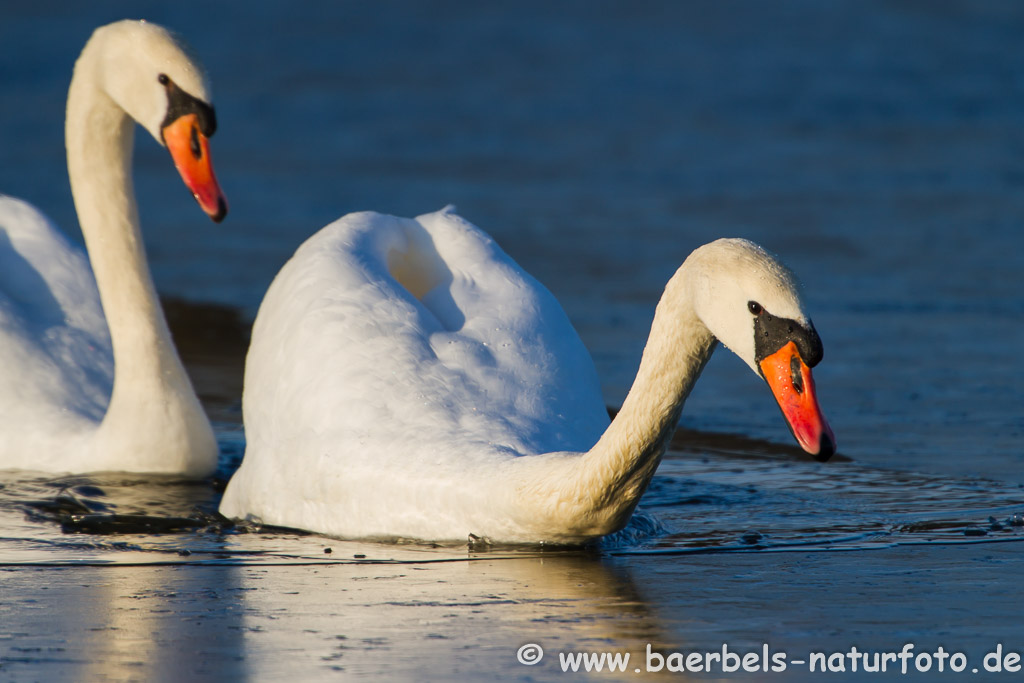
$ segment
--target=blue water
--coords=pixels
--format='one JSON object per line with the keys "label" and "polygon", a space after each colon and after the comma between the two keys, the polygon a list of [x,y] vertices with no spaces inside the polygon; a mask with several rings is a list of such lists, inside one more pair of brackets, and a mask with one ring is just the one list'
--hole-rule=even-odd
{"label": "blue water", "polygon": [[[982,553],[995,541],[1020,541],[1024,471],[1024,287],[1024,9],[1014,2],[733,2],[716,3],[516,2],[231,3],[71,2],[5,3],[0,9],[0,191],[33,201],[72,234],[76,231],[63,157],[63,102],[73,60],[94,25],[127,16],[144,17],[183,32],[210,70],[219,122],[211,152],[232,210],[222,226],[206,221],[182,188],[163,150],[139,134],[135,172],[147,248],[159,290],[167,297],[226,306],[243,321],[235,337],[195,336],[185,357],[219,430],[226,477],[243,449],[239,376],[246,324],[274,274],[302,240],[341,214],[362,208],[413,216],[453,203],[556,294],[594,355],[609,406],[620,404],[631,382],[661,288],[691,249],[718,236],[747,236],[780,255],[803,280],[812,317],[825,343],[825,361],[814,370],[820,398],[838,439],[840,455],[824,466],[799,455],[762,381],[724,351],[715,356],[685,407],[682,436],[662,465],[633,525],[595,551],[604,561],[634,563],[651,554],[852,551],[967,543]],[[219,493],[214,485],[132,479],[18,477],[0,487],[0,562],[19,564],[292,564],[341,562],[465,557],[466,548],[351,544],[284,531],[224,528],[212,515]],[[96,534],[70,520],[91,514],[194,520],[161,534],[106,527]],[[839,602],[861,600],[838,581],[829,587]],[[966,568],[949,580],[966,587],[972,575]],[[991,613],[980,596],[972,620]],[[857,558],[839,572],[857,572]]]}
{"label": "blue water", "polygon": [[[237,8],[183,3],[5,5],[0,30],[5,48],[0,79],[0,123],[4,132],[0,188],[35,202],[71,232],[75,224],[62,161],[63,98],[73,59],[93,26],[120,16],[146,16],[185,33],[211,71],[221,126],[213,142],[214,160],[232,206],[230,222],[212,227],[197,214],[160,147],[139,136],[136,175],[147,242],[158,286],[164,294],[237,306],[251,317],[272,276],[303,238],[343,213],[366,208],[412,216],[453,202],[557,294],[593,352],[611,405],[619,403],[631,381],[661,287],[692,247],[721,236],[747,236],[778,253],[802,277],[828,359],[818,372],[821,397],[845,452],[878,465],[1015,479],[1024,461],[1020,447],[1024,299],[1021,294],[1024,161],[1024,52],[1017,41],[1024,19],[1013,3],[921,5],[789,2],[778,8],[743,2],[706,5],[519,3],[515,6],[337,2],[305,12],[270,2]],[[683,415],[686,424],[780,441],[788,438],[757,379],[724,353],[713,362]]]}
{"label": "blue water", "polygon": [[[1024,238],[1020,237],[1024,55],[1016,40],[1024,18],[1009,5],[927,7],[796,2],[769,8],[746,2],[712,6],[522,3],[515,7],[401,3],[336,3],[303,13],[268,2],[241,14],[233,7],[184,4],[10,6],[3,9],[0,129],[5,130],[0,188],[35,202],[72,233],[76,229],[62,162],[63,100],[71,64],[92,26],[124,15],[145,17],[184,32],[210,70],[220,122],[212,153],[233,210],[223,226],[207,224],[180,187],[164,151],[140,134],[135,172],[147,242],[158,286],[164,296],[231,307],[242,322],[235,339],[201,338],[187,358],[218,427],[226,459],[220,473],[226,479],[243,448],[238,379],[246,326],[275,271],[305,237],[343,212],[368,208],[409,215],[450,203],[486,229],[560,298],[595,356],[609,405],[617,405],[628,389],[662,285],[693,246],[720,236],[748,236],[780,254],[804,280],[809,306],[827,347],[816,381],[846,462],[821,467],[790,451],[765,461],[757,448],[790,440],[764,385],[734,358],[719,352],[689,401],[682,424],[701,433],[751,437],[725,451],[680,440],[644,502],[656,521],[638,523],[636,548],[877,541],[923,515],[925,528],[963,527],[1011,517],[1020,497],[1022,379]],[[788,524],[793,489],[825,490],[806,526]],[[712,478],[734,471],[738,496],[719,495]],[[6,502],[20,515],[22,492],[11,481]],[[738,541],[748,527],[766,535],[758,544]],[[213,512],[217,492],[201,493],[201,509]],[[853,502],[867,491],[875,497],[870,507]],[[150,504],[147,514],[172,515],[171,510]]]}

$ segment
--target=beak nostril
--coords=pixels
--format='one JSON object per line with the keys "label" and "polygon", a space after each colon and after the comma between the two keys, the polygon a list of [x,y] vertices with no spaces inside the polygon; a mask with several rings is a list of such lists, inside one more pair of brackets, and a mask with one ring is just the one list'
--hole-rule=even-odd
{"label": "beak nostril", "polygon": [[202,149],[199,141],[197,128],[192,125],[190,139],[190,147],[193,157],[198,161],[202,159]]}
{"label": "beak nostril", "polygon": [[794,354],[791,358],[790,364],[791,378],[793,387],[797,394],[802,394],[804,390],[802,371],[801,367],[802,363],[799,355]]}

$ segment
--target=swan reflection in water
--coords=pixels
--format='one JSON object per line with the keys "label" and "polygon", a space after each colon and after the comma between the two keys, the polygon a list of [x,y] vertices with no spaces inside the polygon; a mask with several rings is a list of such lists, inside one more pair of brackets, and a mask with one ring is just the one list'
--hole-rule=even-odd
{"label": "swan reflection in water", "polygon": [[[475,674],[517,670],[516,650],[525,643],[538,642],[550,650],[579,651],[604,648],[641,653],[646,643],[668,641],[658,620],[634,586],[628,569],[588,551],[489,551],[333,541],[320,537],[261,533],[234,536],[223,554],[245,565],[188,565],[92,566],[4,569],[4,592],[17,597],[4,603],[5,623],[19,623],[22,662],[4,666],[14,675],[22,665],[35,676],[45,676],[48,669],[81,680],[134,677],[152,680],[185,677],[306,677],[339,668],[347,673],[412,679],[423,672]],[[153,561],[154,556],[125,549],[126,560]],[[258,553],[269,544],[284,564]],[[51,656],[54,634],[60,633],[60,656]],[[255,555],[246,557],[246,546],[254,546]]]}

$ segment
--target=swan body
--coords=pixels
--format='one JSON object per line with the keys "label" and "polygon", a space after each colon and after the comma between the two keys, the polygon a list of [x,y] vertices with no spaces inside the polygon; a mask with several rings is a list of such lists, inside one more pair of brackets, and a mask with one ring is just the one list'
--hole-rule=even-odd
{"label": "swan body", "polygon": [[207,139],[215,125],[205,76],[177,39],[162,28],[145,22],[123,21],[97,29],[77,60],[68,97],[66,135],[69,176],[88,256],[28,202],[0,196],[0,468],[54,472],[131,471],[205,476],[215,468],[217,448],[213,433],[173,345],[156,293],[143,249],[130,173],[134,120],[167,147],[185,182],[213,220],[221,220],[227,208],[210,166]]}
{"label": "swan body", "polygon": [[[615,531],[626,523],[655,470],[692,386],[720,338],[759,372],[761,360],[755,330],[768,316],[790,328],[765,357],[786,351],[784,376],[807,368],[792,357],[820,355],[820,341],[801,307],[794,277],[765,251],[744,240],[721,240],[695,251],[669,282],[658,309],[636,381],[615,420],[610,425],[593,362],[555,298],[505,254],[489,236],[448,209],[411,220],[372,213],[350,214],[323,229],[303,244],[274,280],[257,314],[247,361],[243,402],[247,449],[241,466],[230,481],[220,508],[224,515],[351,538],[465,539],[471,534],[503,542],[582,542]],[[816,442],[804,446],[826,458],[832,451],[831,433],[822,419]],[[809,375],[800,375],[801,395],[814,394]]]}

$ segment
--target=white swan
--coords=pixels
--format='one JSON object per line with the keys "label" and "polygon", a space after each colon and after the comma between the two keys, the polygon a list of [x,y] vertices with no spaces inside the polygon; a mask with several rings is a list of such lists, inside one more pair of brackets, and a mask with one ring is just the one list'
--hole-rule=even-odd
{"label": "white swan", "polygon": [[481,231],[448,209],[411,220],[370,213],[351,214],[326,227],[303,244],[274,280],[258,312],[247,361],[243,403],[247,448],[241,467],[231,479],[220,508],[223,515],[353,538],[465,539],[471,534],[503,542],[581,542],[615,531],[625,524],[656,469],[688,394],[719,339],[768,380],[800,444],[824,460],[834,451],[834,439],[819,410],[809,369],[822,358],[821,342],[801,307],[793,275],[764,250],[745,240],[720,240],[694,251],[669,282],[658,308],[634,386],[610,427],[593,362],[556,300]]}
{"label": "white swan", "polygon": [[216,221],[222,220],[227,208],[210,164],[207,138],[216,127],[208,87],[200,67],[167,30],[142,21],[121,21],[95,30],[76,63],[68,95],[66,129],[68,169],[76,208],[91,261],[30,204],[0,195],[0,467],[56,472],[78,472],[112,470],[207,475],[216,466],[217,446],[210,426],[173,345],[156,293],[143,249],[130,171],[134,118],[168,149],[184,180],[204,210]]}

